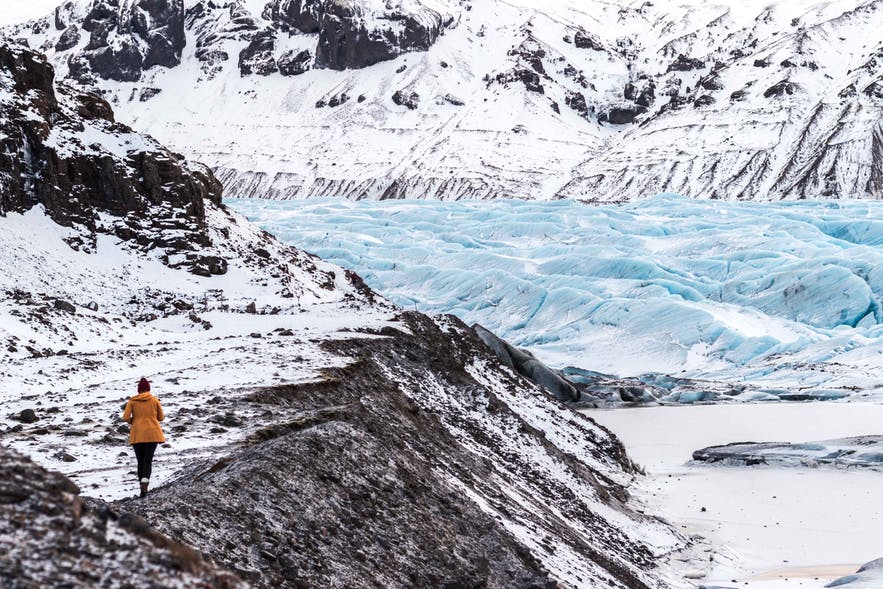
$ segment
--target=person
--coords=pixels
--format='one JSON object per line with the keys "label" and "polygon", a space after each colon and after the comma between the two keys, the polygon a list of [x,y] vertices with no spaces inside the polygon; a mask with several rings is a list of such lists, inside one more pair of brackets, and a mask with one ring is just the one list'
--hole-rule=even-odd
{"label": "person", "polygon": [[159,400],[151,394],[149,381],[142,377],[138,384],[138,394],[130,398],[125,407],[122,419],[130,424],[129,444],[133,447],[137,462],[137,475],[140,486],[140,497],[145,497],[148,492],[149,481],[152,473],[152,462],[157,445],[166,441],[159,422],[164,420],[164,413]]}

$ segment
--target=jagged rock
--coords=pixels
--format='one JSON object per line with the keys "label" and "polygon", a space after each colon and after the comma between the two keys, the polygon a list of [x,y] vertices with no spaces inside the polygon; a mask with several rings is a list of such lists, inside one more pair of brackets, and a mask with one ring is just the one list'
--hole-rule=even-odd
{"label": "jagged rock", "polygon": [[[7,587],[84,587],[117,586],[166,587],[172,586],[211,587],[218,589],[244,589],[248,586],[235,576],[204,560],[199,553],[159,533],[141,519],[112,510],[101,501],[80,498],[77,486],[64,476],[38,466],[17,452],[0,446],[0,585]],[[96,569],[96,562],[103,563]]]}
{"label": "jagged rock", "polygon": [[295,30],[305,33],[318,33],[319,37],[316,52],[316,66],[334,69],[363,68],[410,51],[425,51],[432,45],[445,28],[453,23],[453,15],[441,13],[429,6],[416,2],[407,9],[400,4],[394,5],[346,3],[321,0],[275,0],[266,6],[264,16],[272,21],[283,30]]}
{"label": "jagged rock", "polygon": [[705,68],[705,64],[703,61],[697,58],[690,58],[683,54],[679,54],[675,61],[670,64],[667,69],[667,72],[678,71],[688,71]]}
{"label": "jagged rock", "polygon": [[299,75],[309,70],[312,59],[311,53],[307,50],[303,50],[296,53],[292,50],[282,54],[277,61],[278,68],[280,73],[285,76],[292,76]]}
{"label": "jagged rock", "polygon": [[398,90],[393,94],[392,99],[395,104],[406,107],[410,110],[415,110],[419,104],[419,96],[416,92],[412,91]]}
{"label": "jagged rock", "polygon": [[[349,100],[349,96],[345,92],[329,97],[328,106],[333,108],[341,105],[345,103]],[[418,103],[420,97],[417,97],[414,103],[416,108],[417,101]],[[395,100],[395,96],[393,99]]]}
{"label": "jagged rock", "polygon": [[767,58],[763,58],[765,59],[757,59],[753,62],[753,66],[755,67],[764,68],[768,67],[771,63],[771,61]]}
{"label": "jagged rock", "polygon": [[854,83],[851,83],[837,94],[839,98],[851,98],[857,96],[857,89]]}
{"label": "jagged rock", "polygon": [[863,90],[863,94],[867,96],[872,98],[883,99],[883,78],[882,78],[875,81],[869,85]]}
{"label": "jagged rock", "polygon": [[568,91],[566,95],[565,102],[569,107],[575,111],[581,116],[585,118],[588,117],[589,112],[584,95],[581,93]]}
{"label": "jagged rock", "polygon": [[54,47],[56,51],[66,51],[74,47],[79,43],[80,37],[80,31],[79,27],[75,25],[68,26],[59,38]]}
{"label": "jagged rock", "polygon": [[797,89],[797,85],[787,80],[782,80],[766,90],[763,95],[765,98],[780,97],[786,95],[793,95]]}
{"label": "jagged rock", "polygon": [[697,98],[694,102],[694,107],[698,108],[711,105],[715,103],[716,101],[714,97],[710,95],[704,95]]}
{"label": "jagged rock", "polygon": [[[126,126],[114,122],[113,110],[102,98],[64,86],[55,92],[53,70],[42,57],[22,47],[0,43],[0,85],[7,92],[0,97],[5,118],[0,121],[0,216],[9,211],[24,211],[40,203],[55,222],[76,230],[77,235],[67,241],[73,247],[93,249],[101,211],[119,219],[104,230],[147,247],[172,247],[185,250],[204,247],[210,243],[204,228],[205,200],[220,205],[221,185],[205,167],[185,165],[181,157],[167,151],[152,140],[136,134]],[[181,212],[157,226],[147,213],[156,207],[170,207]],[[109,137],[112,145],[106,148],[95,138]],[[132,147],[121,153],[120,145]]]}
{"label": "jagged rock", "polygon": [[633,101],[638,105],[647,108],[652,104],[655,98],[655,85],[651,80],[647,80],[640,89],[636,84],[630,82],[625,85],[623,94],[625,99]]}
{"label": "jagged rock", "polygon": [[623,97],[627,100],[635,101],[638,95],[637,88],[633,83],[629,82],[625,84],[623,92]]}
{"label": "jagged rock", "polygon": [[[71,75],[86,83],[93,77],[121,81],[136,81],[140,79],[143,71],[155,66],[173,67],[179,64],[185,43],[183,0],[138,0],[120,5],[119,0],[96,0],[82,21],[82,29],[90,33],[89,42],[83,50],[70,58]],[[67,41],[61,45],[75,46],[74,33],[67,34],[68,28],[63,36],[67,35]]]}
{"label": "jagged rock", "polygon": [[448,93],[442,97],[442,102],[456,106],[463,106],[466,104],[463,100],[452,94]]}
{"label": "jagged rock", "polygon": [[273,55],[275,48],[275,33],[271,30],[266,30],[258,33],[254,36],[248,46],[243,49],[240,53],[238,63],[241,75],[245,76],[252,74],[267,76],[279,70],[275,59]]}
{"label": "jagged rock", "polygon": [[575,47],[582,49],[591,49],[595,51],[604,51],[605,49],[599,40],[594,36],[583,30],[578,30],[574,35],[573,40]]}
{"label": "jagged rock", "polygon": [[190,263],[190,272],[199,276],[210,277],[214,275],[221,275],[226,274],[228,267],[228,263],[226,259],[216,256],[199,256]]}
{"label": "jagged rock", "polygon": [[99,119],[113,123],[114,121],[114,113],[110,106],[103,98],[91,93],[78,93],[76,96],[77,103],[76,110],[77,114],[84,119],[91,120]]}
{"label": "jagged rock", "polygon": [[709,91],[714,91],[723,89],[724,85],[719,76],[715,71],[699,80],[697,86]]}
{"label": "jagged rock", "polygon": [[738,90],[733,92],[730,96],[730,100],[735,102],[745,100],[747,95],[747,91],[743,90]]}
{"label": "jagged rock", "polygon": [[515,81],[520,81],[528,91],[543,94],[545,93],[539,73],[532,69],[522,68],[516,68],[510,71],[498,74],[495,78],[497,82],[504,84]]}

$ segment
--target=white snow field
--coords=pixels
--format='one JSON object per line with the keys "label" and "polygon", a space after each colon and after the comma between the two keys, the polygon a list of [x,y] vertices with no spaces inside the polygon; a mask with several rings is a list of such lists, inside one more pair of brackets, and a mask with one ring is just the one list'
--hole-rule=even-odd
{"label": "white snow field", "polygon": [[[623,441],[632,459],[645,468],[649,477],[637,479],[631,490],[649,513],[657,514],[679,526],[684,533],[701,535],[711,558],[693,575],[709,586],[759,589],[820,588],[842,576],[854,573],[862,564],[883,556],[883,507],[880,502],[883,474],[865,469],[708,466],[690,461],[692,451],[709,445],[745,441],[801,441],[880,433],[883,422],[883,404],[822,402],[798,404],[771,403],[638,408],[588,411],[589,416],[612,430]],[[850,589],[883,587],[883,569],[861,574],[853,583],[842,585]],[[697,567],[695,560],[684,567]]]}
{"label": "white snow field", "polygon": [[594,207],[571,201],[538,202],[522,201],[465,202],[405,201],[384,202],[229,200],[230,205],[277,236],[330,261],[357,271],[372,287],[403,306],[429,312],[449,312],[482,325],[558,367],[571,366],[624,376],[657,373],[751,384],[752,391],[739,396],[740,400],[775,400],[783,393],[818,399],[882,397],[883,391],[883,203],[853,201],[765,203],[700,201],[665,195],[636,204]]}

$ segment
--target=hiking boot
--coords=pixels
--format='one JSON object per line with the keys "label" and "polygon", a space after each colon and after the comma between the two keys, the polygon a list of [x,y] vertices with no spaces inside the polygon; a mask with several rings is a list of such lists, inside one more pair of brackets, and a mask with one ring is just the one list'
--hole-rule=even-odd
{"label": "hiking boot", "polygon": [[140,484],[140,497],[142,498],[146,497],[148,493],[149,479],[143,478],[145,479],[141,479]]}

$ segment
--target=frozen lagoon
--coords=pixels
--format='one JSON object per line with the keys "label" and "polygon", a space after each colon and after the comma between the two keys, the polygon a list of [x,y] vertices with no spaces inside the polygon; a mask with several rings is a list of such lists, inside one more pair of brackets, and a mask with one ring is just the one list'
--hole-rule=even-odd
{"label": "frozen lagoon", "polygon": [[[713,561],[705,563],[709,575],[701,582],[724,587],[746,587],[753,589],[821,588],[836,578],[853,572],[862,564],[883,556],[883,472],[861,469],[782,467],[735,467],[692,463],[692,451],[713,444],[748,441],[802,442],[807,440],[877,434],[883,431],[883,404],[817,402],[794,404],[775,403],[656,407],[588,411],[589,416],[618,434],[633,460],[644,468],[649,476],[638,480],[631,490],[647,512],[659,515],[679,526],[685,534],[699,534],[711,541]],[[869,587],[883,587],[883,574]]]}
{"label": "frozen lagoon", "polygon": [[751,203],[690,200],[674,196],[663,196],[630,205],[594,207],[571,201],[540,202],[508,201],[475,202],[310,200],[306,201],[231,200],[227,203],[284,240],[358,272],[370,286],[399,304],[431,313],[453,313],[468,322],[478,322],[556,367],[573,366],[627,377],[651,373],[749,383],[773,394],[796,392],[820,398],[883,396],[883,203],[850,201]]}

